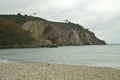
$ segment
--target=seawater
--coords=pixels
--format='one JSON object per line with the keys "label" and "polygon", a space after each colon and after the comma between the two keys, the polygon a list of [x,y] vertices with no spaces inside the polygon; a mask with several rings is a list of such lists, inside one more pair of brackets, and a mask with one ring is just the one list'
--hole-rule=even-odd
{"label": "seawater", "polygon": [[91,45],[87,46],[63,46],[56,48],[24,48],[8,49],[0,49],[0,61],[4,61],[8,62],[11,61],[15,62],[13,61],[24,62],[41,62],[60,64],[66,64],[79,65],[96,66],[103,67],[107,67],[120,68],[120,45]]}

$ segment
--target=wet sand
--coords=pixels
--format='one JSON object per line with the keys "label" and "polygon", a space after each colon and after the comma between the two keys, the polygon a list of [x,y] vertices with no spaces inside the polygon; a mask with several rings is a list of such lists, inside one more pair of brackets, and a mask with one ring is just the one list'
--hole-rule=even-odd
{"label": "wet sand", "polygon": [[71,65],[55,64],[39,63],[0,63],[0,80],[120,80],[120,69],[116,69],[104,67],[95,67],[83,66]]}

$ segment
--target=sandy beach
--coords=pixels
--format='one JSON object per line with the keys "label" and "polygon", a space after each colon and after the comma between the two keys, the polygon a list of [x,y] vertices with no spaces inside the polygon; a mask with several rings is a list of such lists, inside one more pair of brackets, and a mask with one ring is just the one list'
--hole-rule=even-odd
{"label": "sandy beach", "polygon": [[116,69],[103,67],[93,67],[81,66],[71,65],[55,64],[39,63],[0,63],[0,80],[120,80],[120,69]]}

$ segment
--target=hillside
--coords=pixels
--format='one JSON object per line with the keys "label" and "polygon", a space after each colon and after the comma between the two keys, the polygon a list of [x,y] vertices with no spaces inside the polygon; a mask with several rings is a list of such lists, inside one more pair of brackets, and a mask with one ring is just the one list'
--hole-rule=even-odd
{"label": "hillside", "polygon": [[19,15],[15,16],[17,15],[0,15],[0,46],[7,46],[5,47],[13,45],[12,46],[14,45],[15,46],[19,45],[17,46],[22,45],[28,45],[35,41],[35,39],[33,39],[30,32],[26,31],[21,28],[21,25],[28,20],[29,20],[29,17]]}
{"label": "hillside", "polygon": [[54,22],[48,21],[44,19],[36,17],[29,16],[25,15],[17,14],[19,15],[0,15],[0,46],[3,47],[13,46],[16,47],[16,46],[18,47],[22,46],[23,47],[33,47],[38,46],[36,47],[43,46],[64,45],[92,45],[103,44],[107,44],[104,41],[100,40],[99,39],[95,37],[94,33],[86,29],[82,26],[81,25],[69,22]]}

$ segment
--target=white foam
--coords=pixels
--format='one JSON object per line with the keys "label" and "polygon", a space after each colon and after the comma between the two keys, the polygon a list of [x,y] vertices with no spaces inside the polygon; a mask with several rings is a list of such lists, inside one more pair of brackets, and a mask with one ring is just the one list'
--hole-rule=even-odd
{"label": "white foam", "polygon": [[7,60],[0,60],[0,63],[14,63],[14,62]]}

